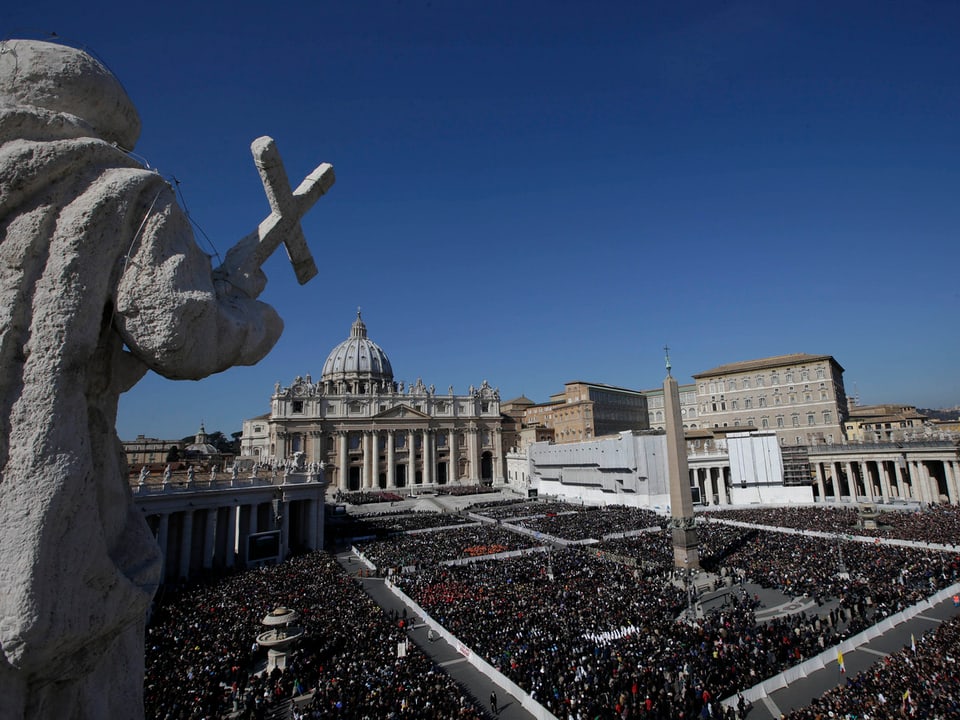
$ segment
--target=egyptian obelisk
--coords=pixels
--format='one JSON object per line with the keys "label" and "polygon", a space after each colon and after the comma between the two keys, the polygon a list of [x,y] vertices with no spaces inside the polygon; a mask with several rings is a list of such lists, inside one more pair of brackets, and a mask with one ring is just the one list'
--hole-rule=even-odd
{"label": "egyptian obelisk", "polygon": [[667,452],[667,464],[671,503],[671,519],[669,524],[672,534],[675,567],[687,569],[699,568],[698,535],[696,530],[684,432],[682,424],[678,383],[671,373],[671,366],[668,352],[669,348],[665,347],[667,376],[664,381],[663,389]]}

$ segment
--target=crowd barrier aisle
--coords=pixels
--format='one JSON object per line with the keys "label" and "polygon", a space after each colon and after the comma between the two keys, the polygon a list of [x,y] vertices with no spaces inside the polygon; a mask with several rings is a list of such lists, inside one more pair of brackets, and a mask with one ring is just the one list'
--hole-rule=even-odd
{"label": "crowd barrier aisle", "polygon": [[559,720],[521,688],[469,648],[437,622],[393,583],[387,580],[385,584],[400,600],[411,607],[415,613],[421,617],[424,623],[453,647],[472,665],[520,702],[521,706],[531,714],[537,720]]}
{"label": "crowd barrier aisle", "polygon": [[[960,592],[960,582],[936,593],[928,598],[904,610],[884,618],[872,626],[811,658],[741,692],[745,700],[753,704],[777,690],[784,688],[792,682],[837,661],[838,653],[847,653],[885,633],[894,627],[930,609]],[[721,701],[725,705],[736,705],[738,698],[736,694]]]}

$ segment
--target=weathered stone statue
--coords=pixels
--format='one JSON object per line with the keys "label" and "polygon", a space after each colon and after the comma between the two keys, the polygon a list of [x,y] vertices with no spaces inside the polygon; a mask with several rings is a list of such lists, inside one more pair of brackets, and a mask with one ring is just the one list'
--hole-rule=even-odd
{"label": "weathered stone statue", "polygon": [[283,326],[275,310],[255,299],[266,282],[258,267],[283,239],[304,283],[313,264],[299,234],[299,217],[334,180],[324,165],[292,194],[269,138],[256,141],[254,148],[273,213],[227,254],[227,261],[217,270],[195,243],[189,220],[177,205],[171,186],[127,155],[139,136],[140,117],[121,85],[100,63],[81,51],[50,43],[13,40],[0,44],[0,474],[0,718],[130,718],[142,716],[144,615],[159,580],[159,549],[145,521],[132,504],[124,455],[114,430],[118,398],[150,369],[172,379],[198,379],[234,366],[257,363],[277,341]]}

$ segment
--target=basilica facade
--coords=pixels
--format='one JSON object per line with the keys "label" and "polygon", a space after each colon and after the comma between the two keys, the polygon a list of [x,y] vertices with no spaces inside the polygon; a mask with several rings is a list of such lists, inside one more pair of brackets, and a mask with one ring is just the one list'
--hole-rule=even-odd
{"label": "basilica facade", "polygon": [[348,337],[329,353],[317,382],[308,375],[296,378],[289,386],[275,385],[269,413],[244,422],[241,454],[265,462],[284,462],[296,457],[297,462],[321,464],[330,486],[344,492],[366,490],[411,490],[449,485],[503,484],[505,467],[499,393],[485,382],[458,396],[451,385],[445,395],[419,379],[410,385],[395,381],[392,366],[385,352],[367,336],[367,329],[359,312]]}

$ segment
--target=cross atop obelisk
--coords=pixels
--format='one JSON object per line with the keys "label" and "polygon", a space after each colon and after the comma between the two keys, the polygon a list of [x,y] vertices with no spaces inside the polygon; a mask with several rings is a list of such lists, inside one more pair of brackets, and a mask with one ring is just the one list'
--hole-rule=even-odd
{"label": "cross atop obelisk", "polygon": [[690,569],[699,568],[698,535],[696,531],[686,445],[680,410],[679,387],[676,379],[672,377],[669,356],[669,348],[665,346],[667,374],[663,387],[666,428],[667,464],[671,503],[671,519],[669,524],[672,533],[675,567]]}

